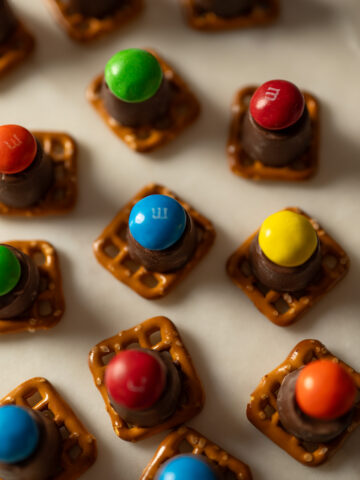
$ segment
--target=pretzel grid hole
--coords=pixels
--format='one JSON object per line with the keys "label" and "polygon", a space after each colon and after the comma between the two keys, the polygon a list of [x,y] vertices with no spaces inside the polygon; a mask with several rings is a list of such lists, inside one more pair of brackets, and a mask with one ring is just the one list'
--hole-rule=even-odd
{"label": "pretzel grid hole", "polygon": [[37,389],[34,392],[25,398],[26,402],[29,407],[33,408],[35,407],[42,402],[43,398]]}

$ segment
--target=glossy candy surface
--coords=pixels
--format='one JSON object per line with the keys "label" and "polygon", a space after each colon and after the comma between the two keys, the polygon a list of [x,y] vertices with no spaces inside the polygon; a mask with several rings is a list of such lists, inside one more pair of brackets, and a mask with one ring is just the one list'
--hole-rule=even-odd
{"label": "glossy candy surface", "polygon": [[2,125],[0,128],[0,173],[7,174],[15,174],[23,171],[30,166],[35,158],[37,151],[37,144],[33,135],[26,129],[17,125]]}
{"label": "glossy candy surface", "polygon": [[273,80],[265,83],[258,88],[253,95],[250,102],[250,113],[257,124],[266,129],[271,130],[281,130],[290,127],[298,121],[304,112],[305,105],[305,101],[303,96],[299,89],[292,83],[284,80]]}
{"label": "glossy candy surface", "polygon": [[161,84],[163,75],[159,62],[152,54],[144,50],[132,48],[132,49],[123,50],[114,55],[108,62],[105,68],[105,80],[112,93],[124,102],[135,103],[142,102],[154,96]]}
{"label": "glossy candy surface", "polygon": [[304,413],[316,419],[329,420],[335,419],[340,417],[346,413],[353,407],[356,394],[356,387],[354,381],[342,366],[329,360],[318,360],[309,364],[301,371],[296,383],[296,400],[299,407]]}
{"label": "glossy candy surface", "polygon": [[187,455],[179,455],[172,458],[165,463],[156,477],[156,480],[217,480],[217,477],[210,465],[205,460],[201,455],[185,454]]}
{"label": "glossy candy surface", "polygon": [[24,408],[13,405],[0,406],[0,462],[10,463],[14,463],[22,461],[28,458],[34,451],[38,445],[39,437],[39,431],[35,421]]}
{"label": "glossy candy surface", "polygon": [[4,245],[0,245],[0,296],[5,295],[13,290],[16,286],[20,279],[21,275],[21,266],[19,261],[16,257],[13,252]]}
{"label": "glossy candy surface", "polygon": [[164,391],[166,380],[166,373],[165,368],[156,357],[144,351],[132,349],[119,352],[109,363],[105,372],[105,383],[107,390],[114,401],[123,406],[130,409],[139,410],[149,408],[154,405]]}
{"label": "glossy candy surface", "polygon": [[184,232],[186,225],[186,214],[184,208],[174,198],[164,195],[148,195],[135,204],[131,211],[129,219],[129,227],[131,234],[138,243],[145,248],[152,250],[164,250],[177,242],[181,237]]}
{"label": "glossy candy surface", "polygon": [[312,255],[317,247],[318,241],[317,235],[315,230],[307,218],[300,214],[286,210],[272,214],[266,218],[261,227],[259,233],[259,244],[262,251],[267,258],[276,264],[285,267],[295,267],[304,264]]}

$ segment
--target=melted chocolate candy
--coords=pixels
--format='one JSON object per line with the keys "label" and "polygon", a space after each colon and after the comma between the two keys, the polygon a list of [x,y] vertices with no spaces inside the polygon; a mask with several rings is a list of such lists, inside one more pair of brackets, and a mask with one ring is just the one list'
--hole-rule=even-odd
{"label": "melted chocolate candy", "polygon": [[54,421],[50,419],[40,412],[29,410],[30,414],[34,417],[39,429],[40,435],[39,443],[34,453],[29,458],[24,461],[12,464],[7,464],[0,462],[0,477],[6,480],[47,480],[60,470],[60,462],[61,440],[60,434]]}
{"label": "melted chocolate candy", "polygon": [[119,123],[125,126],[134,127],[138,127],[146,125],[152,125],[158,120],[165,116],[169,109],[173,93],[169,82],[164,78],[157,92],[150,98],[142,102],[129,103],[122,100],[115,96],[110,90],[105,81],[104,81],[101,92],[105,107],[108,113]]}
{"label": "melted chocolate candy", "polygon": [[67,0],[68,5],[72,8],[73,11],[78,12],[85,16],[101,18],[110,14],[125,4],[128,0]]}
{"label": "melted chocolate candy", "polygon": [[308,261],[302,265],[295,267],[285,267],[275,264],[265,256],[260,247],[257,235],[253,240],[250,246],[250,256],[249,258],[252,270],[256,278],[264,285],[273,290],[287,292],[296,292],[304,289],[315,279],[320,270],[322,257],[319,242],[315,251]]}
{"label": "melted chocolate candy", "polygon": [[6,41],[14,30],[16,26],[17,21],[6,0],[0,0],[0,44]]}
{"label": "melted chocolate candy", "polygon": [[163,362],[167,371],[167,377],[164,392],[157,402],[152,407],[142,410],[133,410],[118,404],[112,400],[110,395],[111,404],[117,412],[127,423],[141,427],[149,427],[157,425],[163,422],[173,414],[178,407],[182,386],[179,372],[169,356],[165,353],[158,353],[150,350],[140,349],[156,357],[162,362]]}
{"label": "melted chocolate candy", "polygon": [[259,160],[265,165],[277,167],[287,165],[297,160],[309,147],[311,140],[312,133],[311,128],[311,122],[306,105],[304,112],[301,118],[293,126],[280,130],[268,130],[263,128],[256,123],[248,110],[244,118],[241,141],[244,149],[249,156],[255,160]]}
{"label": "melted chocolate candy", "polygon": [[0,175],[0,201],[9,207],[20,208],[28,207],[33,205],[40,201],[46,194],[53,183],[54,177],[54,173],[53,162],[49,156],[45,154],[39,142],[37,142],[37,153],[35,158],[31,165],[25,170],[19,173],[13,174],[4,174]]}
{"label": "melted chocolate candy", "polygon": [[128,229],[127,236],[128,246],[130,255],[134,260],[143,265],[149,270],[164,273],[175,271],[183,267],[193,255],[197,244],[197,232],[196,227],[191,217],[186,212],[187,220],[185,230],[181,238],[172,246],[163,250],[150,250],[143,247],[137,242]]}
{"label": "melted chocolate candy", "polygon": [[301,369],[293,371],[285,377],[281,385],[277,398],[277,404],[280,420],[282,425],[289,433],[302,440],[309,443],[328,442],[340,435],[351,423],[353,415],[353,408],[350,412],[339,418],[334,420],[319,420],[308,416],[303,413],[296,404],[295,393],[296,382]]}
{"label": "melted chocolate candy", "polygon": [[19,282],[12,291],[0,297],[0,318],[3,319],[15,319],[14,320],[28,309],[32,305],[38,294],[40,281],[39,271],[33,260],[19,250],[9,245],[4,245],[13,252],[19,261],[21,266],[21,276]]}
{"label": "melted chocolate candy", "polygon": [[202,12],[212,12],[219,16],[224,17],[234,17],[248,12],[255,4],[255,0],[195,0],[194,3],[197,8]]}

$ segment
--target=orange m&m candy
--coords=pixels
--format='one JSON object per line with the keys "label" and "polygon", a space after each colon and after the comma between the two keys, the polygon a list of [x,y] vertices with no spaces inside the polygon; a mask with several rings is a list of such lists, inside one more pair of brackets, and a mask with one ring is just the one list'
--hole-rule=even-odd
{"label": "orange m&m candy", "polygon": [[298,405],[302,412],[316,419],[329,420],[339,418],[350,410],[354,404],[356,393],[356,385],[352,378],[340,364],[325,359],[312,362],[302,369],[298,377],[296,384],[296,400]]}
{"label": "orange m&m candy", "polygon": [[22,172],[31,165],[35,158],[37,151],[37,144],[35,138],[27,129],[17,125],[2,125],[0,128],[0,173],[5,174],[14,174]]}

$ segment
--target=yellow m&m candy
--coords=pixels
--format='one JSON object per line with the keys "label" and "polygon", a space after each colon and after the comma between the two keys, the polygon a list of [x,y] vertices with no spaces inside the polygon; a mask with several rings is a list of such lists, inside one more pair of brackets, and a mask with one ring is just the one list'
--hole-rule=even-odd
{"label": "yellow m&m candy", "polygon": [[262,251],[267,258],[278,265],[286,267],[295,267],[304,264],[312,255],[315,251],[318,241],[316,232],[310,222],[305,216],[286,210],[270,215],[263,223],[260,229],[259,236],[259,244]]}

